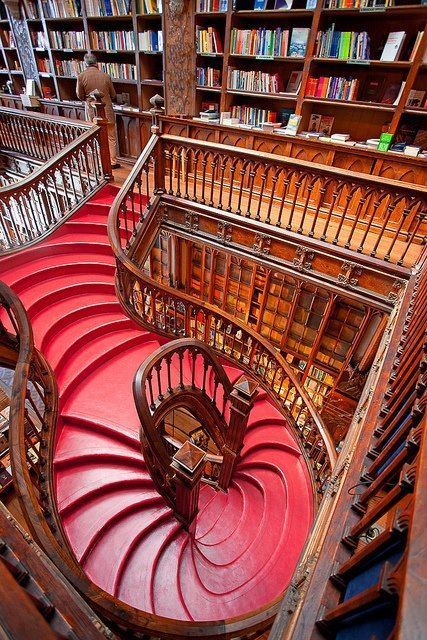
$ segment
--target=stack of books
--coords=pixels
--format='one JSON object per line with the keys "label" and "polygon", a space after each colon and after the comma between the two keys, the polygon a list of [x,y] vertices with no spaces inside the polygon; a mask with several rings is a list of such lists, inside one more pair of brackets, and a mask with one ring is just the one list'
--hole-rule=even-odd
{"label": "stack of books", "polygon": [[273,111],[242,105],[236,105],[232,107],[231,117],[238,119],[239,123],[251,127],[261,127],[264,122],[269,122],[273,123],[277,121],[277,113]]}
{"label": "stack of books", "polygon": [[71,77],[75,77],[85,69],[83,61],[75,59],[69,60],[55,60],[55,66],[57,75]]}
{"label": "stack of books", "polygon": [[86,41],[86,37],[84,31],[50,31],[52,47],[54,48],[61,49],[69,49],[76,50],[80,49],[84,50],[87,48]]}
{"label": "stack of books", "polygon": [[234,90],[265,93],[278,93],[283,90],[283,86],[278,74],[265,73],[260,71],[245,71],[229,68],[228,73],[228,88]]}
{"label": "stack of books", "polygon": [[86,0],[86,10],[88,16],[118,16],[129,15],[131,7],[131,0]]}
{"label": "stack of books", "polygon": [[369,60],[370,54],[370,39],[367,32],[345,32],[335,31],[334,23],[327,31],[318,31],[315,53],[315,57],[328,58],[364,60]]}
{"label": "stack of books", "polygon": [[213,12],[227,12],[227,0],[197,0],[197,5],[196,11],[200,13]]}
{"label": "stack of books", "polygon": [[354,78],[336,77],[322,77],[317,78],[309,77],[307,82],[306,91],[306,96],[309,97],[325,98],[329,99],[349,101],[357,99],[357,95],[359,84],[359,80]]}
{"label": "stack of books", "polygon": [[161,30],[157,31],[147,30],[139,33],[138,38],[139,50],[146,53],[149,52],[163,52],[163,34]]}
{"label": "stack of books", "polygon": [[44,12],[45,17],[54,18],[81,17],[81,4],[80,0],[42,0],[43,14]]}
{"label": "stack of books", "polygon": [[112,78],[120,80],[120,79],[135,80],[137,79],[136,65],[129,64],[125,63],[107,62],[108,63],[102,62],[98,63],[98,65],[101,70],[109,74]]}
{"label": "stack of books", "polygon": [[137,14],[143,14],[141,15],[148,14],[152,15],[155,14],[162,14],[162,0],[137,0],[136,5],[136,10]]}
{"label": "stack of books", "polygon": [[197,85],[201,86],[212,87],[221,87],[221,74],[220,70],[210,67],[205,68],[203,67],[197,67],[196,74],[197,81]]}
{"label": "stack of books", "polygon": [[91,35],[92,44],[92,48],[98,50],[126,50],[133,51],[135,48],[135,35],[133,31],[93,31]]}
{"label": "stack of books", "polygon": [[198,53],[209,53],[214,54],[223,52],[222,41],[217,29],[214,27],[203,28],[196,26],[196,44]]}

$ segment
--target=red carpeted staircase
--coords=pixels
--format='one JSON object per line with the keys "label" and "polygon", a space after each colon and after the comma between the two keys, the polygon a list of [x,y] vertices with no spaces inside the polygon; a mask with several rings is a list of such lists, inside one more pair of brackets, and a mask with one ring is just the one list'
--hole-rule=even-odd
{"label": "red carpeted staircase", "polygon": [[[313,494],[309,475],[298,446],[281,415],[262,392],[258,396],[250,418],[242,457],[227,494],[202,486],[195,540],[183,531],[152,483],[140,451],[139,424],[132,393],[132,381],[139,364],[165,340],[140,328],[124,315],[114,292],[114,261],[105,230],[109,207],[118,190],[108,185],[45,241],[0,261],[1,278],[21,297],[32,323],[36,342],[56,372],[60,395],[60,420],[54,458],[57,507],[73,551],[89,577],[103,589],[139,609],[182,620],[215,620],[241,615],[270,602],[287,587],[313,519]],[[225,366],[232,381],[240,374],[237,368]]]}

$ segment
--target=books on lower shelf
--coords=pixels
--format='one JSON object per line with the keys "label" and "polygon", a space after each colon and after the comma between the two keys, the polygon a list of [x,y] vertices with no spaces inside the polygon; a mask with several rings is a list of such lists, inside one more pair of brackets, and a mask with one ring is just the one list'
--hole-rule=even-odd
{"label": "books on lower shelf", "polygon": [[86,36],[84,31],[50,31],[51,43],[51,47],[59,49],[87,49]]}
{"label": "books on lower shelf", "polygon": [[84,71],[85,67],[83,60],[72,59],[70,60],[54,60],[57,75],[64,76],[72,77],[76,77],[80,73]]}
{"label": "books on lower shelf", "polygon": [[196,11],[200,13],[213,12],[227,12],[227,0],[197,0],[197,6]]}
{"label": "books on lower shelf", "polygon": [[349,8],[366,9],[385,8],[389,7],[394,6],[394,0],[325,0],[324,8],[329,9],[342,9]]}
{"label": "books on lower shelf", "polygon": [[93,31],[91,34],[91,43],[93,49],[102,50],[126,50],[133,51],[135,48],[135,33],[132,31]]}
{"label": "books on lower shelf", "polygon": [[257,108],[244,105],[233,105],[231,112],[231,117],[239,120],[239,124],[256,127],[261,127],[263,122],[277,122],[277,112],[266,109]]}
{"label": "books on lower shelf", "polygon": [[48,74],[52,73],[52,69],[50,64],[50,60],[47,58],[39,58],[36,60],[37,64],[37,68],[39,72]]}
{"label": "books on lower shelf", "polygon": [[139,50],[143,52],[163,52],[163,34],[161,30],[157,31],[151,30],[147,30],[139,33],[138,36],[138,40]]}
{"label": "books on lower shelf", "polygon": [[272,74],[256,70],[246,71],[230,68],[228,70],[228,88],[234,90],[264,93],[278,93],[283,91],[283,84],[278,73]]}
{"label": "books on lower shelf", "polygon": [[315,54],[316,57],[325,58],[368,60],[370,56],[370,39],[367,31],[359,32],[354,32],[348,31],[344,32],[335,30],[335,24],[334,24],[326,31],[319,31],[317,35]]}
{"label": "books on lower shelf", "polygon": [[383,61],[397,61],[401,52],[406,35],[406,32],[402,31],[398,32],[392,32],[388,34],[388,37],[381,55],[380,60]]}
{"label": "books on lower shelf", "polygon": [[131,6],[131,0],[85,0],[86,10],[88,16],[121,16],[130,14]]}
{"label": "books on lower shelf", "polygon": [[197,53],[222,53],[223,51],[222,41],[218,30],[214,27],[202,28],[198,26],[196,28],[196,37]]}
{"label": "books on lower shelf", "polygon": [[221,87],[221,70],[210,67],[197,67],[196,72],[196,77],[197,85],[201,86],[210,87]]}
{"label": "books on lower shelf", "polygon": [[334,117],[320,114],[311,113],[308,129],[308,132],[315,133],[319,133],[319,135],[323,135],[328,136],[331,134],[332,128],[334,121]]}
{"label": "books on lower shelf", "polygon": [[158,14],[162,14],[162,0],[137,0],[136,5],[136,13],[144,15],[144,14],[153,15]]}
{"label": "books on lower shelf", "polygon": [[81,10],[81,4],[80,0],[42,0],[42,9],[45,17],[54,18],[80,17],[82,15]]}
{"label": "books on lower shelf", "polygon": [[426,93],[426,91],[422,90],[410,90],[408,96],[405,106],[409,107],[416,108],[422,107]]}
{"label": "books on lower shelf", "polygon": [[231,31],[230,52],[241,55],[249,55],[271,57],[284,57],[288,55],[289,31],[279,27],[274,30],[266,29],[262,29],[242,30],[234,28]]}
{"label": "books on lower shelf", "polygon": [[128,80],[136,80],[137,76],[136,65],[126,63],[108,62],[99,62],[98,65],[99,69],[107,73],[114,79],[121,80],[121,79]]}
{"label": "books on lower shelf", "polygon": [[307,43],[309,35],[310,29],[305,27],[301,28],[300,27],[296,28],[293,28],[291,34],[288,52],[289,57],[304,57],[306,52]]}
{"label": "books on lower shelf", "polygon": [[359,84],[359,80],[351,77],[350,78],[333,76],[329,77],[322,76],[318,78],[309,77],[307,82],[306,91],[306,96],[309,97],[323,98],[347,101],[356,100]]}

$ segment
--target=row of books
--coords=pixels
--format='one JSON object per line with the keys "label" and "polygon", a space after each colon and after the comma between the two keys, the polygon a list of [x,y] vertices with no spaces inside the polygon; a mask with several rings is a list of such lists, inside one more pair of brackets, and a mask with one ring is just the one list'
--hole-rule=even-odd
{"label": "row of books", "polygon": [[83,49],[83,50],[87,48],[86,40],[86,36],[84,31],[51,31],[50,33],[52,46],[53,48],[62,49]]}
{"label": "row of books", "polygon": [[328,58],[364,60],[369,60],[370,56],[370,38],[367,32],[335,31],[334,23],[327,31],[319,31],[317,35],[315,57]]}
{"label": "row of books", "polygon": [[137,0],[136,5],[136,10],[137,14],[162,14],[162,0]]}
{"label": "row of books", "polygon": [[62,60],[54,60],[57,75],[61,76],[76,77],[79,73],[83,72],[85,67],[83,61],[78,59]]}
{"label": "row of books", "polygon": [[228,68],[228,88],[234,90],[265,93],[278,93],[283,90],[283,85],[278,73],[273,74],[260,71],[243,71],[238,69]]}
{"label": "row of books", "polygon": [[52,73],[52,69],[50,64],[50,60],[47,58],[38,58],[37,61],[37,68],[39,72],[44,73]]}
{"label": "row of books", "polygon": [[121,16],[130,14],[131,4],[131,0],[86,0],[86,11],[88,16]]}
{"label": "row of books", "polygon": [[139,50],[145,52],[163,52],[163,34],[161,30],[158,31],[148,30],[139,33],[138,38]]}
{"label": "row of books", "polygon": [[136,65],[126,63],[108,62],[101,62],[97,64],[101,70],[109,74],[113,78],[118,79],[137,80],[137,74]]}
{"label": "row of books", "polygon": [[31,32],[32,43],[34,47],[39,48],[45,49],[49,46],[47,37],[44,32],[36,31],[38,32]]}
{"label": "row of books", "polygon": [[2,30],[1,35],[2,42],[4,47],[13,47],[17,46],[15,44],[14,37],[12,32],[8,30]]}
{"label": "row of books", "polygon": [[81,4],[80,0],[42,0],[42,4],[44,16],[50,18],[55,18],[78,17],[82,15],[81,10]]}
{"label": "row of books", "polygon": [[277,122],[277,112],[269,110],[243,105],[233,105],[231,113],[231,117],[238,120],[239,124],[243,124],[249,126],[260,127],[265,122]]}
{"label": "row of books", "polygon": [[196,11],[200,13],[211,12],[227,12],[227,0],[197,0]]}
{"label": "row of books", "polygon": [[218,31],[215,27],[201,28],[203,27],[196,26],[196,45],[198,53],[222,53],[223,51],[222,41]]}
{"label": "row of books", "polygon": [[221,87],[221,74],[220,70],[210,67],[205,68],[203,67],[197,67],[196,72],[196,79],[197,85],[201,86],[212,87]]}
{"label": "row of books", "polygon": [[325,0],[324,7],[325,8],[333,9],[338,8],[371,8],[382,7],[386,8],[389,7],[394,6],[394,0]]}
{"label": "row of books", "polygon": [[289,31],[279,27],[273,30],[263,28],[256,30],[241,30],[233,28],[231,32],[230,51],[235,54],[260,56],[269,57],[303,57],[305,54],[310,28],[293,28],[289,40]]}
{"label": "row of books", "polygon": [[357,99],[357,95],[359,84],[359,80],[355,78],[338,77],[334,76],[328,77],[322,76],[318,78],[310,77],[309,76],[306,87],[306,96],[339,100],[349,101]]}
{"label": "row of books", "polygon": [[93,31],[91,34],[91,43],[93,49],[102,50],[127,50],[131,51],[135,50],[135,33],[132,31]]}
{"label": "row of books", "polygon": [[[293,4],[293,0],[274,0],[274,4],[269,0],[254,0],[254,10],[264,10],[268,9],[281,10],[290,10]],[[316,8],[317,0],[306,0],[306,9],[312,10]]]}

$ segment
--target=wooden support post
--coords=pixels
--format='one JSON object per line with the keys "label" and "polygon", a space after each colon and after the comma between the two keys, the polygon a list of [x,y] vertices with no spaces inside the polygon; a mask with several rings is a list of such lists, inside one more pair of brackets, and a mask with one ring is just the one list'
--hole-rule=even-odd
{"label": "wooden support post", "polygon": [[102,99],[103,95],[99,90],[94,90],[90,95],[93,99],[91,105],[95,112],[95,117],[92,119],[94,124],[100,127],[100,151],[102,168],[104,176],[106,180],[111,180],[112,176],[111,159],[108,141],[108,121],[105,114],[105,104]]}
{"label": "wooden support post", "polygon": [[[160,139],[159,139],[153,153],[154,160],[155,164],[154,169],[154,193],[164,193],[165,189],[165,168],[163,158],[163,151]],[[164,101],[163,97],[156,93],[150,100],[152,107],[150,111],[152,118],[151,133],[160,137],[161,129],[159,116],[164,113],[164,106],[163,108]]]}
{"label": "wooden support post", "polygon": [[206,459],[206,455],[204,451],[187,440],[173,457],[172,462],[170,466],[174,474],[173,480],[175,484],[176,492],[176,500],[175,515],[178,519],[190,533],[194,532],[195,524],[195,517],[198,511],[198,503],[200,488],[200,483],[203,473]]}
{"label": "wooden support post", "polygon": [[249,415],[258,392],[257,383],[251,379],[242,375],[235,383],[230,396],[230,420],[227,432],[227,439],[225,447],[222,450],[223,460],[218,484],[221,489],[227,490],[231,480],[234,469],[239,458],[240,453],[243,446],[243,442]]}

